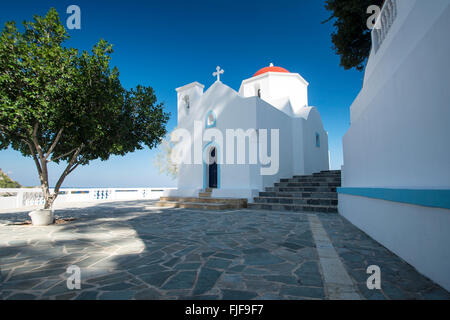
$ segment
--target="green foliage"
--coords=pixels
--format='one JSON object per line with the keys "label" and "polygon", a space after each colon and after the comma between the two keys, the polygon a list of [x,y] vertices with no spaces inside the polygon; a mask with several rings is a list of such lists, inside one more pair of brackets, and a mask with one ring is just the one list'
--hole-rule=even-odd
{"label": "green foliage", "polygon": [[6,174],[0,169],[0,188],[21,188],[21,185],[17,182],[13,180]]}
{"label": "green foliage", "polygon": [[366,60],[370,54],[371,44],[371,31],[367,27],[367,21],[370,16],[367,12],[367,8],[372,5],[377,5],[381,7],[384,0],[326,0],[325,8],[332,12],[331,17],[326,22],[333,20],[337,31],[331,34],[335,52],[341,57],[340,65],[346,70],[354,68],[362,72]]}
{"label": "green foliage", "polygon": [[62,161],[67,163],[66,169],[57,183],[55,189],[56,194],[65,177],[79,165],[85,165],[96,159],[106,160],[112,155],[122,155],[146,147],[154,148],[166,133],[165,127],[170,115],[164,112],[163,103],[158,103],[153,88],[139,86],[135,89],[127,90],[121,85],[117,68],[110,68],[112,45],[103,40],[99,41],[90,52],[63,47],[63,44],[69,37],[55,9],[51,9],[45,17],[35,16],[33,22],[24,22],[25,31],[20,33],[14,22],[7,22],[0,38],[0,149],[10,147],[34,159],[44,191],[44,195],[49,197],[47,163],[51,161],[58,163]]}

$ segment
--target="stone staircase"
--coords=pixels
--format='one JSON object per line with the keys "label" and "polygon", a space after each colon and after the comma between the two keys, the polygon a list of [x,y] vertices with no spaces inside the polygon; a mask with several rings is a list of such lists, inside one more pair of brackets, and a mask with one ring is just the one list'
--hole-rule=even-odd
{"label": "stone staircase", "polygon": [[247,204],[249,209],[301,212],[314,212],[337,213],[338,198],[336,188],[341,186],[341,170],[335,170],[333,171],[322,171],[313,175],[295,176],[290,179],[283,179],[273,187],[266,188],[266,192],[260,192],[258,197],[254,198],[254,203]]}
{"label": "stone staircase", "polygon": [[161,197],[159,202],[155,205],[159,207],[174,208],[197,209],[204,210],[225,210],[245,208],[247,207],[247,199],[218,198],[212,198],[212,189],[208,188],[198,193],[200,195],[197,197]]}

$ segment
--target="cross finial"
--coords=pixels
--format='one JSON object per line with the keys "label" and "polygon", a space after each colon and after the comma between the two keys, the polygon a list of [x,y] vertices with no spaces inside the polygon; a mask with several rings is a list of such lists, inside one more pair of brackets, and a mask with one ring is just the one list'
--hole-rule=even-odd
{"label": "cross finial", "polygon": [[222,69],[218,66],[216,68],[216,72],[213,73],[213,76],[216,77],[217,77],[217,81],[220,81],[220,75],[224,73],[224,70]]}

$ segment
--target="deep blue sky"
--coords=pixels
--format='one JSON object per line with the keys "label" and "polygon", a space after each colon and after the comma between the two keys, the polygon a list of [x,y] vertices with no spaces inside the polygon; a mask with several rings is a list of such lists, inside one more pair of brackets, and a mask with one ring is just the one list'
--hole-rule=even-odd
{"label": "deep blue sky", "polygon": [[[175,1],[101,0],[42,1],[30,0],[26,1],[9,1],[2,3],[0,14],[1,29],[6,21],[13,20],[19,23],[31,19],[34,14],[44,15],[51,6],[57,9],[64,24],[68,16],[65,9],[72,4],[80,6],[82,14],[81,30],[69,30],[71,40],[65,45],[88,50],[102,37],[114,45],[113,64],[119,68],[123,85],[129,89],[139,84],[153,86],[158,97],[172,114],[169,130],[176,126],[176,95],[175,88],[194,81],[202,82],[207,88],[215,81],[211,74],[219,64],[225,71],[221,81],[238,91],[241,81],[250,77],[258,70],[272,62],[293,72],[300,73],[309,83],[309,104],[317,107],[322,117],[325,129],[329,134],[332,169],[340,169],[342,162],[342,138],[349,126],[349,107],[361,88],[363,74],[356,71],[346,71],[339,66],[339,57],[333,52],[330,38],[333,28],[332,23],[320,24],[330,15],[323,7],[325,1],[297,0],[244,0]],[[113,157],[108,162],[94,161],[88,166],[79,168],[67,178],[64,187],[155,187],[174,186],[176,182],[164,175],[160,175],[153,165],[156,150],[144,150],[122,157]],[[12,150],[0,151],[0,167],[14,179],[27,186],[39,185],[38,177],[32,160]],[[53,185],[62,169],[52,165],[50,178]]]}

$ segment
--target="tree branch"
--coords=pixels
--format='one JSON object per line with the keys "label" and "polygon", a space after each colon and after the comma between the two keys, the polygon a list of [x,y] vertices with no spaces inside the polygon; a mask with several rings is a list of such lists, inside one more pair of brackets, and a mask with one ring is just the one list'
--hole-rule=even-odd
{"label": "tree branch", "polygon": [[36,156],[36,152],[33,148],[32,144],[29,142],[23,139],[21,140],[28,145],[30,152],[30,153],[33,158],[35,163],[42,183],[42,176],[41,178],[42,173],[42,169],[38,159]]}
{"label": "tree branch", "polygon": [[74,149],[66,153],[55,158],[53,158],[47,161],[48,162],[53,162],[57,161],[57,160],[69,155],[76,151],[79,148],[74,148]]}
{"label": "tree branch", "polygon": [[54,195],[57,195],[62,184],[67,175],[73,171],[79,164],[79,162],[75,164],[76,160],[78,156],[81,152],[84,147],[83,143],[80,147],[78,147],[76,151],[72,157],[68,165],[64,171],[61,175],[56,184],[54,190]]}
{"label": "tree branch", "polygon": [[80,161],[75,164],[77,165],[75,165],[69,170],[67,175],[68,175],[74,171],[79,165],[81,162]]}
{"label": "tree branch", "polygon": [[40,124],[36,123],[33,130],[32,135],[33,142],[38,153],[39,157],[40,158],[42,163],[44,162],[44,155],[43,153],[37,137],[37,132],[39,125]]}
{"label": "tree branch", "polygon": [[59,141],[64,130],[64,128],[63,128],[59,130],[56,137],[48,151],[45,157],[46,162],[48,158],[53,151]]}

